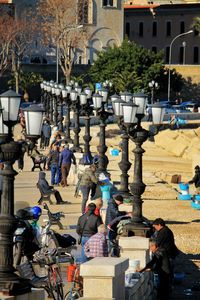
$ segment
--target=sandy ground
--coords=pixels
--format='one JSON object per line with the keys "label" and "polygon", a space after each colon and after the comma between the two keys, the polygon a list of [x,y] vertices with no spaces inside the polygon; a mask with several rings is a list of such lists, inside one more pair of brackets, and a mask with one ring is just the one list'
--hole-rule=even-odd
{"label": "sandy ground", "polygon": [[[146,185],[146,189],[143,195],[143,215],[151,221],[158,217],[163,218],[174,233],[176,243],[182,254],[177,258],[176,271],[186,273],[185,279],[181,285],[175,287],[173,291],[173,299],[200,299],[200,294],[194,292],[190,295],[185,295],[188,293],[187,289],[191,288],[192,283],[200,278],[199,268],[200,264],[200,232],[199,228],[200,216],[200,211],[192,209],[190,205],[190,201],[183,201],[177,200],[178,192],[178,185],[172,184],[163,180],[163,175],[181,174],[183,181],[188,180],[192,177],[191,161],[187,161],[181,158],[177,158],[160,148],[156,147],[154,143],[148,141],[142,146],[146,151],[143,157],[143,180]],[[15,186],[15,208],[36,204],[39,197],[39,193],[36,187],[36,183],[38,178],[38,171],[32,172],[30,171],[32,163],[30,159],[26,157],[24,171],[16,177]],[[66,216],[63,222],[66,225],[67,231],[75,235],[73,228],[77,221],[77,219],[80,214],[80,207],[81,197],[74,198],[74,190],[75,190],[73,173],[69,179],[70,186],[66,188],[57,187],[62,195],[64,200],[72,201],[70,205],[62,205],[58,206],[54,205],[50,208],[54,211],[64,211]],[[115,157],[110,156],[109,151],[111,147],[118,147],[121,138],[118,129],[117,125],[108,125],[107,128],[108,137],[106,141],[108,148],[107,154],[109,159],[108,171],[111,173],[111,177],[114,182],[120,183],[120,171],[118,164],[121,159],[120,155]],[[91,134],[93,138],[91,142],[91,151],[96,154],[96,147],[98,143],[98,139],[97,134],[99,130],[98,126],[91,127]],[[134,148],[134,143],[130,140],[130,161],[132,165],[129,172],[130,178],[129,177],[130,184],[133,180],[134,155],[132,151]],[[81,136],[85,133],[82,127]],[[50,178],[50,172],[47,172],[47,177]],[[194,192],[193,186],[190,192]]]}

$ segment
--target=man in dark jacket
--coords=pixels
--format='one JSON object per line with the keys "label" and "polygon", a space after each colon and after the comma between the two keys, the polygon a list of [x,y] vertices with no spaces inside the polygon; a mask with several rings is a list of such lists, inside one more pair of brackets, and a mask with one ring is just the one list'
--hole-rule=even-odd
{"label": "man in dark jacket", "polygon": [[108,202],[108,206],[106,212],[106,216],[105,225],[108,226],[108,224],[116,218],[118,217],[126,214],[127,213],[123,211],[119,211],[119,204],[120,206],[123,202],[123,198],[122,196],[118,194],[119,195],[114,195],[112,199]]}
{"label": "man in dark jacket", "polygon": [[40,172],[39,175],[39,179],[37,184],[39,188],[40,188],[43,193],[43,194],[50,195],[48,194],[52,195],[52,193],[55,197],[58,205],[59,204],[69,204],[69,202],[65,201],[63,201],[61,196],[59,192],[60,191],[55,190],[52,186],[50,186],[46,179],[46,175],[45,172]]}
{"label": "man in dark jacket", "polygon": [[[59,162],[59,166],[61,167],[62,179],[61,183],[62,187],[68,186],[67,181],[67,177],[68,177],[71,166],[72,161],[75,166],[76,164],[76,159],[73,153],[69,148],[69,146],[66,142],[64,145],[63,143],[64,148],[61,152]],[[62,144],[61,145],[62,147]]]}
{"label": "man in dark jacket", "polygon": [[165,249],[158,246],[157,242],[151,238],[150,243],[150,249],[152,253],[152,258],[150,262],[146,264],[146,266],[139,272],[142,272],[146,270],[151,270],[155,273],[158,274],[158,283],[157,292],[158,290],[157,299],[160,300],[169,300],[170,284],[171,272],[169,259]]}
{"label": "man in dark jacket", "polygon": [[49,146],[49,143],[51,135],[51,127],[48,121],[46,120],[45,120],[42,126],[42,133],[44,141],[44,146],[45,148]]}
{"label": "man in dark jacket", "polygon": [[164,221],[162,218],[158,218],[154,220],[153,225],[153,226],[156,231],[154,235],[154,237],[158,245],[158,247],[164,248],[166,251],[170,259],[173,259],[178,255],[179,251],[175,244],[173,232],[166,226]]}
{"label": "man in dark jacket", "polygon": [[94,203],[90,203],[88,206],[88,212],[79,217],[77,225],[76,231],[79,235],[80,236],[82,249],[81,256],[81,261],[82,263],[87,261],[87,256],[85,255],[84,248],[85,243],[87,242],[90,237],[98,232],[98,226],[102,224],[103,223],[101,218],[100,216],[96,216],[94,212],[95,212],[96,206]]}
{"label": "man in dark jacket", "polygon": [[193,184],[194,182],[196,190],[196,194],[200,194],[200,168],[197,164],[197,166],[195,166],[195,174],[193,178],[187,183],[192,184]]}
{"label": "man in dark jacket", "polygon": [[51,170],[51,185],[58,184],[59,182],[59,156],[60,154],[59,149],[57,145],[52,145],[53,149],[50,152],[49,157],[47,161],[47,165]]}

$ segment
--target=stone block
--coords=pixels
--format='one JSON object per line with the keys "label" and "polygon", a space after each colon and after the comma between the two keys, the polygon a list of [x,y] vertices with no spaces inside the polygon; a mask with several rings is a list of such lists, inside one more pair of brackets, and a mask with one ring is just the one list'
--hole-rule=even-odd
{"label": "stone block", "polygon": [[40,300],[45,300],[45,293],[44,289],[36,289],[32,288],[32,292],[31,293],[27,293],[22,295],[12,296],[3,295],[3,293],[0,293],[0,300],[37,300],[35,299]]}
{"label": "stone block", "polygon": [[123,204],[119,205],[119,211],[133,212],[132,211],[132,204]]}
{"label": "stone block", "polygon": [[84,298],[92,298],[96,299],[101,298],[99,299],[108,298],[114,298],[117,300],[125,300],[125,272],[128,267],[128,259],[120,258],[113,258],[111,257],[107,258],[101,257],[99,258],[95,258],[92,260],[85,263],[80,266],[80,275],[83,276],[83,282]]}
{"label": "stone block", "polygon": [[124,272],[125,272],[128,267],[128,259],[123,258],[119,258],[109,257],[110,258],[102,257],[98,257],[100,258],[95,258],[83,264],[81,264],[80,269],[80,275],[84,277],[88,277],[94,276],[101,277],[113,277],[117,275],[115,274],[120,274]]}
{"label": "stone block", "polygon": [[132,259],[136,259],[140,260],[140,267],[143,268],[149,260],[149,250],[140,250],[142,249],[138,250],[134,249],[131,251],[130,249],[129,251],[127,250],[121,251],[121,257]]}
{"label": "stone block", "polygon": [[167,145],[166,150],[173,153],[175,156],[180,157],[184,154],[185,151],[189,146],[191,144],[182,137],[178,137],[176,140],[171,140],[170,144]]}
{"label": "stone block", "polygon": [[134,236],[132,237],[120,237],[119,242],[120,247],[122,247],[122,249],[149,249],[149,239],[144,237]]}

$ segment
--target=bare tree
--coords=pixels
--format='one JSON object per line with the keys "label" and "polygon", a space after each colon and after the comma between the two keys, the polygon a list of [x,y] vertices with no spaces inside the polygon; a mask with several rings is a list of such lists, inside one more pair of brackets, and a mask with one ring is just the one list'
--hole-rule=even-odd
{"label": "bare tree", "polygon": [[[77,54],[80,49],[83,49],[87,38],[87,27],[80,23],[80,8],[76,0],[39,0],[38,13],[40,17],[41,26],[45,37],[44,40],[47,46],[52,45],[59,51],[59,63],[67,82],[71,79],[70,78],[73,66],[76,61],[78,57]],[[82,10],[83,13],[86,10]]]}
{"label": "bare tree", "polygon": [[11,60],[10,51],[14,37],[14,21],[13,17],[10,16],[6,13],[4,13],[0,15],[0,77],[2,77],[2,76],[6,70],[8,70],[11,64]]}
{"label": "bare tree", "polygon": [[29,18],[20,18],[20,20],[14,20],[14,28],[12,44],[11,50],[12,64],[12,71],[15,78],[16,93],[17,92],[18,94],[19,88],[19,78],[21,70],[21,66],[23,59],[24,55],[29,49],[33,42],[33,38],[35,33],[34,23],[31,17]]}

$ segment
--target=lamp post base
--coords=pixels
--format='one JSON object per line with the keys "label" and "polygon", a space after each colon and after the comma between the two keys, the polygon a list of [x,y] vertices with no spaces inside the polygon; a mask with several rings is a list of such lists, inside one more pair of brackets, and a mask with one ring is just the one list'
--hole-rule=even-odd
{"label": "lamp post base", "polygon": [[134,222],[133,220],[129,223],[124,225],[123,230],[122,236],[138,236],[145,237],[149,238],[153,234],[152,229],[150,225],[147,221],[141,222],[140,223]]}

